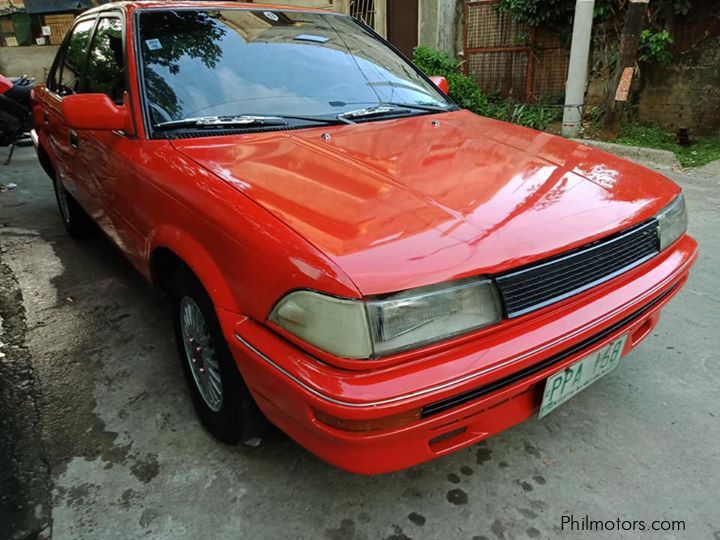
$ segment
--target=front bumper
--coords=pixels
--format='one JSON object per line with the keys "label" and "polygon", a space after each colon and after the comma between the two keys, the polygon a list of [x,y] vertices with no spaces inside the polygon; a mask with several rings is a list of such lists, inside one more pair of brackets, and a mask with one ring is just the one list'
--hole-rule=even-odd
{"label": "front bumper", "polygon": [[[660,309],[681,289],[697,256],[697,243],[686,235],[670,248],[644,264],[592,290],[484,334],[483,338],[403,364],[368,372],[347,371],[319,362],[261,325],[228,312],[220,312],[221,324],[240,370],[258,404],[268,419],[307,449],[336,466],[356,473],[375,474],[406,468],[475,443],[535,415],[541,401],[544,379],[627,332],[629,336],[623,355],[636,346],[657,325]],[[422,409],[422,418],[400,427],[370,432],[351,432],[333,428],[317,420],[315,410],[336,418],[351,420],[375,420],[402,414],[414,409]]]}

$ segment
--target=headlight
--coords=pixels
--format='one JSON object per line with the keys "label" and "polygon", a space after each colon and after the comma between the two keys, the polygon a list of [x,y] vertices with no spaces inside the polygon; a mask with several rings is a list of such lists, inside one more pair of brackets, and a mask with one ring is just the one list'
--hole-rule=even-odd
{"label": "headlight", "polygon": [[344,358],[363,359],[388,355],[452,337],[498,322],[503,316],[497,292],[491,280],[472,278],[397,293],[379,299],[357,300],[341,299],[306,290],[291,292],[277,304],[269,316],[270,320],[307,342],[325,351]]}
{"label": "headlight", "polygon": [[660,248],[661,252],[673,243],[685,233],[687,229],[688,221],[684,195],[680,194],[676,199],[662,210],[657,216],[659,224]]}
{"label": "headlight", "polygon": [[368,358],[372,356],[372,348],[364,305],[358,301],[337,298],[311,291],[299,290],[290,293],[279,302],[270,314],[269,319],[291,333],[320,349],[341,357],[354,358]]}
{"label": "headlight", "polygon": [[501,307],[495,287],[489,280],[479,280],[473,278],[394,294],[380,300],[375,300],[367,303],[368,317],[371,328],[375,355],[380,356],[434,342],[464,333],[498,322],[501,318]]}

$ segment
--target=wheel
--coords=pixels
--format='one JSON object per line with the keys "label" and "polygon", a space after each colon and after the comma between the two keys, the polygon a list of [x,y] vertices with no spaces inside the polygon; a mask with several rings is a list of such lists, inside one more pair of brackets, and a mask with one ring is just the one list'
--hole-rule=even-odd
{"label": "wheel", "polygon": [[174,327],[179,354],[195,410],[206,430],[225,444],[234,444],[240,441],[252,446],[258,445],[265,426],[265,420],[254,401],[237,368],[222,333],[212,302],[199,281],[186,269],[178,272],[172,282],[170,293],[172,304]]}
{"label": "wheel", "polygon": [[70,194],[58,179],[54,179],[53,181],[56,198],[63,223],[66,229],[71,236],[77,238],[88,236],[94,229],[94,225],[91,219]]}

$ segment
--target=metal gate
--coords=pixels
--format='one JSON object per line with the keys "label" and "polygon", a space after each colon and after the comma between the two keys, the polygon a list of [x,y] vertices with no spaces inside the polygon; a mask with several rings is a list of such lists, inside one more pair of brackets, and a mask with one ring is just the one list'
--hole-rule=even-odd
{"label": "metal gate", "polygon": [[350,0],[349,7],[350,15],[361,20],[371,28],[375,28],[375,4],[374,0]]}
{"label": "metal gate", "polygon": [[543,100],[563,96],[570,53],[563,45],[557,33],[514,21],[509,12],[497,10],[500,0],[467,0],[464,5],[464,35],[465,73],[473,76],[485,93],[526,101]]}

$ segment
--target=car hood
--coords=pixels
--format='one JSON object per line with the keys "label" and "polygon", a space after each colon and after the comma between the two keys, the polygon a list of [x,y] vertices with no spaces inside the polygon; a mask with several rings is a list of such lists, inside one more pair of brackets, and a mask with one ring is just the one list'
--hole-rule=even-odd
{"label": "car hood", "polygon": [[477,274],[491,274],[539,260],[582,245],[650,218],[679,192],[679,188],[659,174],[591,148],[558,137],[481,117],[465,111],[351,125],[172,141],[177,150],[219,176],[272,213],[332,259],[352,279],[362,294],[380,294]]}

